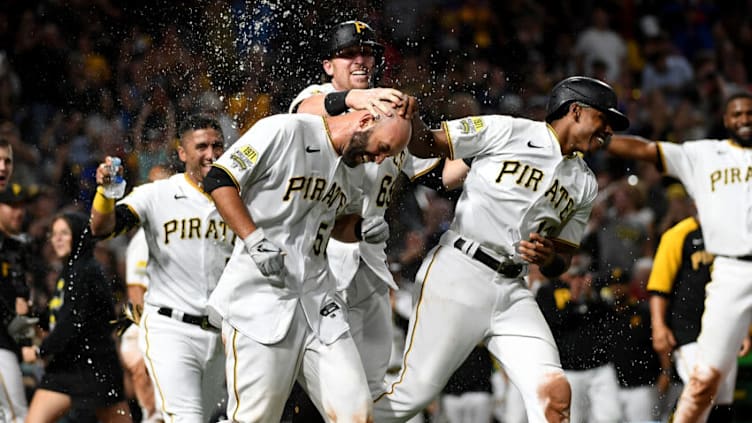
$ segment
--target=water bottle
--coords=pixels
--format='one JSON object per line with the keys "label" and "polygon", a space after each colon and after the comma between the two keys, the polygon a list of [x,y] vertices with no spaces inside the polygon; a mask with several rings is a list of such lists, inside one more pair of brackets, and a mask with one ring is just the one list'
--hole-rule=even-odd
{"label": "water bottle", "polygon": [[120,171],[122,167],[121,159],[117,157],[111,157],[110,174],[110,183],[105,185],[104,186],[104,196],[111,199],[121,199],[125,193],[126,183]]}

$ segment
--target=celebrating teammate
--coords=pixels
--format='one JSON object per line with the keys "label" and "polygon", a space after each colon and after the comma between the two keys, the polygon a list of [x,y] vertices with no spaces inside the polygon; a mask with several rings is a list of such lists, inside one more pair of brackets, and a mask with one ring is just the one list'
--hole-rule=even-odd
{"label": "celebrating teammate", "polygon": [[[350,332],[357,346],[367,378],[372,397],[380,395],[384,389],[384,380],[392,348],[392,324],[389,288],[398,289],[387,266],[386,243],[343,243],[336,240],[329,241],[327,251],[330,267],[338,283],[338,291],[344,290],[347,303]],[[413,111],[406,95],[395,89],[371,88],[375,68],[383,53],[383,46],[377,42],[375,31],[364,22],[355,20],[340,23],[331,28],[322,68],[332,78],[330,83],[308,86],[291,103],[290,111],[316,114],[322,116],[336,116],[352,110],[367,110],[376,115],[410,115]],[[412,177],[424,174],[438,165],[438,160],[417,160],[405,151],[391,159],[378,163],[365,163],[364,168],[365,176],[362,187],[365,198],[362,216],[383,217],[390,201],[393,185],[401,171]],[[459,161],[455,166],[467,167]]]}
{"label": "celebrating teammate", "polygon": [[578,153],[598,149],[613,132],[628,127],[628,119],[615,109],[618,99],[609,85],[590,78],[571,77],[554,86],[548,105],[546,123],[504,116],[468,117],[443,123],[440,131],[417,130],[409,150],[420,157],[429,156],[432,149],[449,158],[474,157],[451,227],[427,256],[416,277],[420,290],[410,321],[401,371],[397,381],[373,404],[376,422],[405,421],[427,405],[477,344],[485,344],[521,392],[530,421],[567,422],[570,402],[570,388],[560,364],[555,342],[531,292],[526,288],[523,278],[528,263],[539,264],[545,276],[554,277],[567,270],[573,250],[579,243],[597,192],[596,179]]}
{"label": "celebrating teammate", "polygon": [[[149,276],[149,288],[145,295],[145,306],[140,321],[139,341],[156,393],[157,406],[166,422],[206,422],[225,397],[222,348],[219,330],[209,325],[206,308],[207,302],[232,251],[234,235],[221,219],[211,199],[203,190],[203,181],[212,164],[224,151],[224,141],[220,126],[214,119],[199,114],[187,118],[180,127],[179,157],[185,164],[185,172],[138,187],[116,205],[98,189],[91,212],[91,228],[96,235],[121,234],[138,225],[144,227],[149,253],[147,272]],[[110,179],[108,166],[110,157],[97,169],[96,180],[99,185]]]}
{"label": "celebrating teammate", "polygon": [[[358,217],[363,201],[360,186],[363,175],[361,164],[368,162],[380,163],[401,151],[410,139],[411,122],[398,116],[374,118],[369,111],[324,118],[311,115],[278,115],[261,120],[237,141],[218,161],[207,177],[207,188],[228,224],[243,241],[238,243],[215,291],[210,298],[210,305],[223,318],[222,327],[227,359],[228,417],[234,421],[279,422],[285,401],[296,379],[309,395],[320,412],[328,421],[365,422],[370,418],[372,403],[356,347],[349,333],[341,299],[335,293],[335,283],[328,269],[326,249],[330,236],[348,242],[359,240],[381,244],[388,236],[388,227],[382,217]],[[340,216],[337,226],[334,218]]]}
{"label": "celebrating teammate", "polygon": [[715,256],[711,279],[706,288],[705,311],[702,318],[702,326],[697,341],[698,354],[696,363],[678,403],[674,421],[678,423],[706,421],[721,382],[732,368],[751,322],[752,294],[750,290],[752,276],[752,233],[749,226],[752,194],[749,190],[749,180],[752,175],[752,168],[749,164],[752,159],[752,93],[740,92],[729,97],[725,105],[723,121],[730,137],[726,140],[701,140],[680,144],[650,141],[637,137],[625,136],[614,136],[608,148],[609,152],[621,157],[652,162],[667,174],[679,178],[695,201],[707,251]]}

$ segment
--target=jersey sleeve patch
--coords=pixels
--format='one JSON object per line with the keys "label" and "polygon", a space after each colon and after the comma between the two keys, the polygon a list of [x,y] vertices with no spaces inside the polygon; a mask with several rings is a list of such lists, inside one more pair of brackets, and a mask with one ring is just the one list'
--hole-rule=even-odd
{"label": "jersey sleeve patch", "polygon": [[236,152],[232,153],[230,157],[233,162],[233,167],[237,167],[241,170],[245,170],[254,165],[255,165],[258,160],[259,154],[254,148],[249,145],[243,145],[245,146],[240,146]]}
{"label": "jersey sleeve patch", "polygon": [[475,117],[469,117],[459,120],[458,123],[459,127],[458,128],[461,134],[465,135],[473,133],[479,133],[485,129],[485,124],[482,117],[473,116]]}

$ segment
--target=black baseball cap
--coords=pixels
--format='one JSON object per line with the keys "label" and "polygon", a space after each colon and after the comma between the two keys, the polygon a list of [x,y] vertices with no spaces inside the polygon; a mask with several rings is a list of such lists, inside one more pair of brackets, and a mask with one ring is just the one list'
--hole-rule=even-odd
{"label": "black baseball cap", "polygon": [[35,185],[25,186],[17,183],[13,183],[8,185],[4,191],[0,192],[0,203],[7,204],[14,204],[23,203],[31,200],[36,197],[39,192],[39,188]]}

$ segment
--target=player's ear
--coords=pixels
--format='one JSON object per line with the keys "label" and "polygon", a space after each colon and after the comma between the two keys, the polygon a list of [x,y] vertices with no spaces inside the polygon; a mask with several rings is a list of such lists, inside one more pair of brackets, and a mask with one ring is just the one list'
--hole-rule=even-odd
{"label": "player's ear", "polygon": [[580,105],[576,102],[572,102],[569,107],[570,107],[570,112],[574,114],[575,121],[579,121],[580,114],[582,109]]}
{"label": "player's ear", "polygon": [[178,143],[177,150],[177,151],[179,158],[182,162],[186,162],[187,158],[185,150],[180,143],[179,145]]}
{"label": "player's ear", "polygon": [[333,66],[332,62],[329,60],[323,60],[322,62],[322,66],[326,74],[331,77],[334,73]]}
{"label": "player's ear", "polygon": [[373,115],[369,112],[365,113],[363,113],[358,122],[358,125],[359,129],[364,130],[375,124],[376,120]]}

